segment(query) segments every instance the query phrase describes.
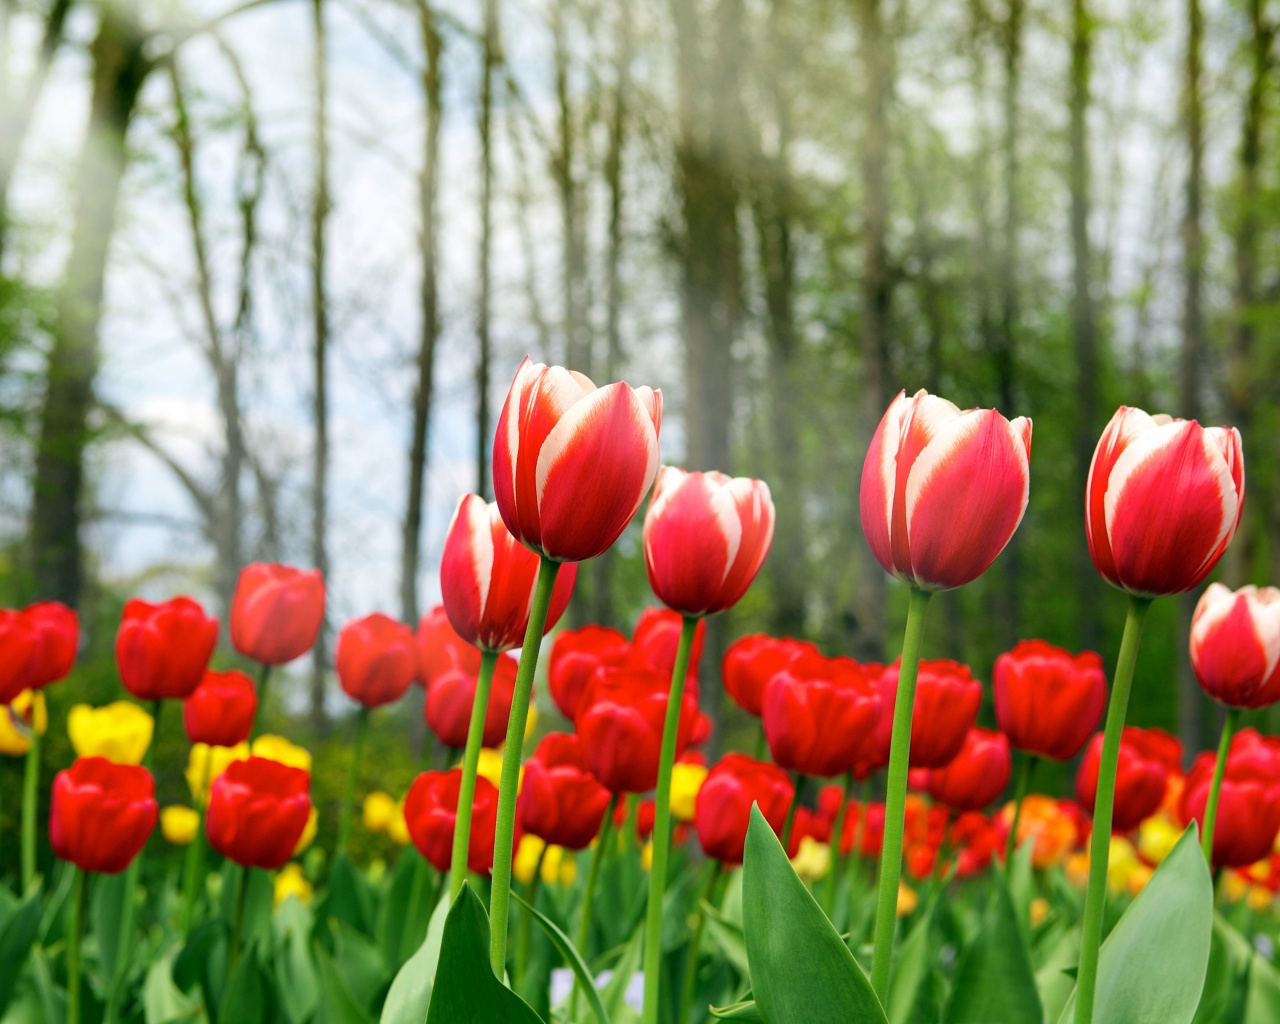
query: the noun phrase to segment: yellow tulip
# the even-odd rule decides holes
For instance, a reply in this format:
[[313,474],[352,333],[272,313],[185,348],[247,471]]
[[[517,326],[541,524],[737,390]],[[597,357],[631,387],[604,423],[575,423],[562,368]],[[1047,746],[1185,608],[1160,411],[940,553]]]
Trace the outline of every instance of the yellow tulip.
[[388,830],[397,812],[396,803],[390,795],[381,791],[376,791],[367,795],[363,804],[363,822],[367,830],[374,832],[384,832]]
[[1229,870],[1223,873],[1222,882],[1222,892],[1227,901],[1235,903],[1242,900],[1246,897],[1250,884],[1245,876],[1236,870]]
[[226,770],[227,766],[235,761],[247,759],[250,755],[248,744],[242,743],[232,747],[213,747],[198,743],[193,745],[190,751],[185,777],[194,802],[199,805],[203,805],[207,802],[209,785]]
[[652,868],[653,848],[652,840],[646,842],[641,852],[641,857],[642,867],[645,872],[651,872]]
[[77,755],[81,757],[99,756],[118,764],[136,765],[141,763],[152,740],[154,725],[153,717],[138,705],[125,701],[118,701],[99,708],[83,704],[74,706],[69,712],[67,726],[68,734]]
[[526,885],[530,883],[546,845],[543,840],[532,834],[527,833],[522,836],[513,860],[513,873],[519,882]]
[[904,917],[909,915],[918,907],[919,898],[917,893],[900,881],[896,911],[898,917]]
[[533,735],[536,729],[538,718],[538,712],[535,704],[530,703],[527,716],[524,737],[526,741]]
[[388,835],[394,843],[402,847],[409,845],[411,841],[411,837],[408,831],[403,809],[403,800],[395,804],[395,812],[387,828]]
[[252,743],[252,752],[254,756],[272,760],[290,767],[300,768],[310,774],[312,767],[312,757],[309,751],[292,743],[283,737],[268,734],[259,737]]
[[1112,836],[1110,843],[1107,874],[1108,886],[1112,892],[1125,892],[1129,886],[1129,878],[1135,869],[1142,866],[1133,846],[1127,839],[1119,836]]
[[677,820],[683,822],[693,822],[695,815],[695,808],[697,796],[708,773],[708,769],[701,765],[684,763],[677,763],[672,766],[672,773],[670,791],[670,812]]
[[313,887],[304,876],[301,866],[295,862],[289,862],[277,874],[274,881],[274,904],[277,908],[290,896],[296,897],[303,905],[310,904],[313,894]]
[[45,698],[41,691],[24,690],[16,696],[8,706],[0,706],[0,754],[18,757],[26,755],[30,749],[30,734],[32,729],[42,737],[47,729],[48,718]]
[[291,856],[298,856],[309,847],[316,837],[318,826],[318,814],[317,810],[313,804],[306,824]]
[[[479,758],[477,768],[477,775],[486,779],[496,787],[499,786],[500,780],[503,755],[501,750],[486,748],[482,748],[479,753]],[[522,767],[519,779],[521,784],[523,779],[523,769]]]
[[1143,821],[1139,829],[1138,849],[1143,859],[1152,864],[1160,864],[1173,848],[1183,833],[1172,821],[1162,815],[1155,815]]
[[160,811],[160,822],[164,839],[171,844],[184,846],[190,844],[195,838],[200,825],[200,815],[196,810],[182,805],[170,805]]
[[829,845],[819,842],[811,836],[803,836],[800,841],[800,845],[796,855],[791,861],[797,875],[805,882],[814,882],[824,877],[831,868],[831,853]]
[[1251,885],[1248,890],[1246,898],[1247,906],[1254,911],[1265,911],[1271,906],[1273,895],[1270,890],[1263,886]]

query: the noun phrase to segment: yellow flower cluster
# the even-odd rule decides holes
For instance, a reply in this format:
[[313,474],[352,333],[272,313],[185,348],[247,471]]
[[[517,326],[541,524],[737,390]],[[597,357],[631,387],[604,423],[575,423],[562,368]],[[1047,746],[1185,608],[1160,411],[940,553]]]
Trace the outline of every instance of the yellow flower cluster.
[[300,865],[296,862],[291,861],[276,874],[274,882],[274,904],[277,908],[290,896],[296,897],[303,905],[309,904],[313,896],[313,887],[306,878]]
[[570,852],[559,846],[548,846],[538,837],[527,834],[522,837],[513,862],[513,874],[523,884],[530,883],[541,859],[540,881],[549,885],[558,883],[567,887],[573,884],[577,875],[576,861]]
[[385,832],[397,845],[406,846],[411,841],[404,818],[402,801],[398,802],[387,793],[380,791],[375,791],[367,795],[363,805],[362,816],[364,825],[369,831],[377,833]]
[[127,701],[117,701],[99,708],[83,704],[72,707],[68,715],[67,728],[71,743],[78,757],[102,757],[117,764],[134,765],[141,764],[152,740],[155,720],[142,707]]
[[701,765],[686,763],[673,764],[670,791],[670,812],[676,820],[687,823],[694,821],[697,796],[708,773],[708,769]]
[[8,706],[0,706],[0,755],[23,757],[29,752],[31,744],[31,731],[43,736],[47,728],[48,720],[46,703],[43,693],[39,691],[23,690]]

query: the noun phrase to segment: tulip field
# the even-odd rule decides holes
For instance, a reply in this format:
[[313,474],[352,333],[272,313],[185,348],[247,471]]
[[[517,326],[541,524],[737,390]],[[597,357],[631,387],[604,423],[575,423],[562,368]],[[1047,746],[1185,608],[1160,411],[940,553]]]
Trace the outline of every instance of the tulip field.
[[[705,703],[705,622],[741,601],[770,553],[776,514],[767,482],[661,464],[662,393],[525,360],[516,371],[492,445],[493,501],[461,495],[439,558],[442,602],[411,626],[375,610],[340,625],[333,664],[349,710],[323,758],[262,723],[275,686],[316,641],[325,615],[325,581],[318,571],[256,562],[243,569],[224,623],[188,596],[125,603],[115,638],[118,700],[51,715],[45,690],[77,685],[77,614],[53,601],[0,612],[0,751],[24,779],[18,824],[0,837],[17,870],[0,880],[0,1024],[703,1024],[718,1020],[777,1024],[1159,1024],[1280,1023],[1280,742],[1241,719],[1280,700],[1280,590],[1207,582],[1234,538],[1245,499],[1245,442],[1238,431],[1120,407],[1098,441],[1085,498],[1086,546],[1098,573],[1129,602],[1119,651],[1066,650],[1029,636],[999,656],[988,680],[957,660],[921,657],[932,597],[981,577],[1016,535],[1035,483],[1032,422],[902,391],[887,409],[866,453],[857,503],[866,543],[907,610],[903,639],[884,663],[863,662],[796,636],[734,636],[716,670],[741,722],[721,737]],[[1219,749],[1188,751],[1171,734],[1125,722],[1152,603],[1191,591],[1199,598],[1185,643],[1199,684],[1223,709]],[[609,624],[565,625],[581,564],[605,553],[637,518],[653,603],[625,632]],[[418,685],[432,742],[406,787],[386,781],[409,739],[387,710]],[[187,760],[182,778],[164,778],[154,752],[179,742]],[[68,736],[75,760],[47,763],[55,734]],[[338,792],[320,792],[320,776],[342,779]],[[188,798],[160,806],[159,788]]]

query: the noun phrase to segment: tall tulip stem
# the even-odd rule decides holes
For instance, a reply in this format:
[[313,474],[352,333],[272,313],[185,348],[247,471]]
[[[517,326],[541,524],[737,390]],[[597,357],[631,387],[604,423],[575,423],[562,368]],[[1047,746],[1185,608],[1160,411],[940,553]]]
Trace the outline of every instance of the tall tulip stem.
[[1006,871],[1010,869],[1017,849],[1017,835],[1024,802],[1029,790],[1037,759],[1035,755],[1023,753],[1018,755],[1018,766],[1015,780],[1014,803],[1014,810],[1006,843],[1005,860]]
[[86,880],[86,873],[78,867],[73,867],[72,915],[69,933],[67,937],[66,967],[67,971],[67,1007],[66,1020],[67,1024],[80,1024],[80,953],[85,902]]
[[544,629],[554,586],[560,563],[542,556],[519,663],[506,734],[500,780],[491,892],[491,966],[498,977],[503,979],[505,972],[511,875],[517,790],[530,697]]
[[913,588],[910,597],[895,703],[887,781],[886,807],[873,952],[872,986],[882,1005],[887,1008],[889,981],[897,914],[897,903],[901,869],[905,806],[914,700],[926,615],[931,593]]
[[655,815],[644,949],[644,990],[642,1024],[657,1024],[661,954],[661,934],[663,899],[667,879],[670,836],[670,787],[686,678],[698,617],[684,616],[668,697],[655,796]]
[[1232,738],[1237,728],[1241,712],[1239,708],[1232,707],[1228,709],[1223,726],[1211,785],[1204,811],[1202,834],[1202,848],[1207,862],[1212,870],[1213,864],[1213,842],[1219,798]]
[[351,818],[363,749],[371,710],[367,707],[361,707],[358,714],[353,746],[340,814],[337,847],[337,854],[345,857],[348,847]]
[[36,872],[36,827],[41,751],[41,736],[35,725],[35,716],[33,708],[30,743],[25,762],[21,830],[21,863],[23,890],[28,889],[33,882]]
[[1131,595],[1122,641],[1116,667],[1106,722],[1095,797],[1088,881],[1083,919],[1081,953],[1077,977],[1075,1024],[1088,1024],[1092,1022],[1112,826],[1114,794],[1121,738],[1143,627],[1152,600]]
[[182,929],[184,937],[190,933],[194,920],[194,915],[199,887],[204,881],[205,843],[204,830],[212,764],[212,748],[208,748],[201,772],[200,797],[195,800],[198,814],[198,825],[188,849],[184,869],[184,899]]
[[[456,899],[466,878],[474,797],[480,752],[482,744],[491,684],[498,656],[497,652],[482,651],[464,755],[457,807],[450,870],[450,902]],[[519,735],[523,738],[523,727]]]
[[243,927],[250,878],[249,880],[250,867],[238,867],[235,899],[227,955],[227,971],[226,984],[230,985],[241,951]]
[[266,712],[268,687],[271,676],[272,665],[263,663],[260,667],[256,690],[257,706],[253,721],[251,725],[249,740],[250,744],[261,732],[261,724]]

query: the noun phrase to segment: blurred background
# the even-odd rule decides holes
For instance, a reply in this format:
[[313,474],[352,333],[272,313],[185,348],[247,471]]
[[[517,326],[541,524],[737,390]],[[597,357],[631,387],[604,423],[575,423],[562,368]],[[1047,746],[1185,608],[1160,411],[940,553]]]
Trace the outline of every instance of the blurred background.
[[[1035,419],[1030,510],[1013,543],[981,581],[934,603],[925,654],[965,659],[984,680],[997,653],[1032,635],[1114,660],[1124,603],[1093,571],[1082,532],[1083,479],[1099,432],[1119,403],[1241,427],[1250,488],[1240,533],[1218,575],[1231,584],[1280,582],[1280,108],[1274,0],[0,0],[0,595],[8,605],[52,597],[80,607],[88,648],[70,685],[49,691],[55,705],[120,697],[110,652],[123,599],[188,592],[223,614],[240,566],[256,558],[322,567],[329,582],[329,631],[312,664],[294,665],[279,714],[319,744],[349,707],[331,680],[332,633],[349,617],[379,608],[411,622],[437,599],[440,541],[460,492],[490,489],[489,446],[505,390],[523,355],[665,390],[664,459],[768,479],[779,511],[774,552],[746,601],[712,628],[702,675],[706,710],[720,713],[722,745],[736,728],[715,682],[719,651],[746,630],[802,635],[866,661],[897,656],[906,596],[869,557],[858,521],[858,484],[867,440],[893,393],[925,387],[957,402]],[[1159,603],[1149,626],[1129,721],[1173,729],[1195,750],[1217,725],[1185,662],[1191,597]],[[629,626],[650,598],[635,525],[612,553],[583,569],[569,620]],[[421,740],[420,709],[401,712]]]

